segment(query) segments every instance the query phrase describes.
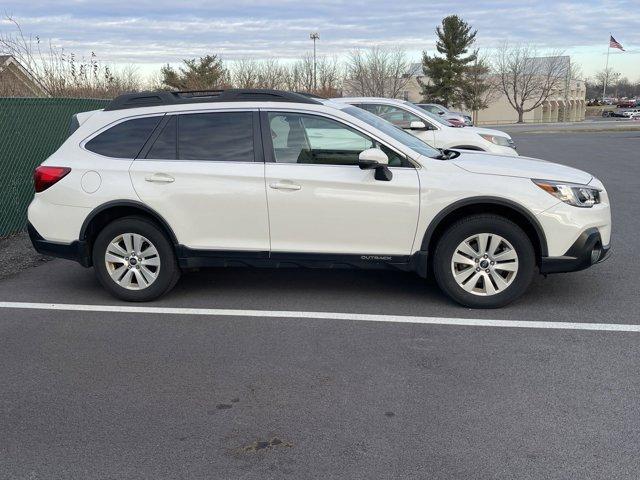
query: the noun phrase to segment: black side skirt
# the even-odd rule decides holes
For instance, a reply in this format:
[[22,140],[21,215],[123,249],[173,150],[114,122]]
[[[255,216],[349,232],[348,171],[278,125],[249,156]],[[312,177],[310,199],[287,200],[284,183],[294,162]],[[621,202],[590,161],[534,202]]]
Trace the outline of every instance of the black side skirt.
[[413,264],[411,256],[339,254],[299,253],[275,252],[262,251],[258,252],[198,250],[179,245],[177,249],[178,255],[178,262],[181,268],[232,267],[247,266],[251,267],[282,268],[300,267],[309,268],[330,268],[381,269],[392,268],[411,271]]

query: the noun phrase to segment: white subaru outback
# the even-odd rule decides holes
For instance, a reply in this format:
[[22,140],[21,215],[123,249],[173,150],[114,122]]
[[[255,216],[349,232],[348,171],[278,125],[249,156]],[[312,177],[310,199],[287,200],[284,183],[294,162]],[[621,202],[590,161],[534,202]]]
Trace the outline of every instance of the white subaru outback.
[[601,182],[586,172],[530,158],[517,158],[470,151],[438,150],[365,110],[350,105],[288,92],[257,90],[229,90],[212,92],[151,92],[122,95],[102,110],[77,114],[73,119],[74,130],[64,144],[35,171],[35,197],[28,210],[30,236],[37,251],[93,266],[100,282],[109,292],[126,301],[148,301],[172,289],[182,272],[192,268],[225,266],[389,268],[415,272],[422,277],[432,271],[440,287],[456,301],[470,307],[500,307],[523,294],[537,269],[543,274],[581,270],[604,259],[609,250],[611,227],[609,199]]

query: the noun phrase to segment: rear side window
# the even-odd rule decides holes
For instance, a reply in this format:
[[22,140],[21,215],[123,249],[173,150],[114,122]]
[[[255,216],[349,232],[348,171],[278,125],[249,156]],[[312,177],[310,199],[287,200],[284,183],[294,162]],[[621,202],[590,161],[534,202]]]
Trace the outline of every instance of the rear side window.
[[177,158],[177,118],[175,115],[171,117],[162,130],[151,148],[147,153],[146,158],[153,159],[168,159],[172,160]]
[[254,147],[253,116],[252,112],[221,112],[219,113],[189,114],[180,115],[178,121],[178,158],[185,160],[201,160],[235,162],[254,162]]
[[95,137],[85,144],[85,148],[91,151],[108,157],[132,159],[136,157],[162,118],[162,116],[156,116],[129,120],[120,123],[112,127]]

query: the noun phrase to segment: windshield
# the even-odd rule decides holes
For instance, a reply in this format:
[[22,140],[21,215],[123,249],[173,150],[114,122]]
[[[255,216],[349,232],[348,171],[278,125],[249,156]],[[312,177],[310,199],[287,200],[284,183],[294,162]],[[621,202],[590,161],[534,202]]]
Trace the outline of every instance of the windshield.
[[440,152],[414,136],[373,114],[360,108],[352,106],[347,106],[343,111],[370,125],[422,155],[434,158],[441,154]]
[[449,122],[439,115],[433,113],[425,108],[418,106],[408,101],[404,101],[405,104],[419,110],[421,114],[425,115],[429,118],[441,124],[446,126],[453,127],[454,125]]

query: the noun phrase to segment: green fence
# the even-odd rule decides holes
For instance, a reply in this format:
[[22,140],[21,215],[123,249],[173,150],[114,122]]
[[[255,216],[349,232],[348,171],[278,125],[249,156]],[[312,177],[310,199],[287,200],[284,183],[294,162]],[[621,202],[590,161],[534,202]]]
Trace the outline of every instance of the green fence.
[[67,137],[70,118],[75,113],[103,108],[109,100],[62,98],[0,98],[0,237],[8,235],[25,229],[27,220],[26,215],[28,205],[33,197],[32,173],[34,169],[58,148]]

